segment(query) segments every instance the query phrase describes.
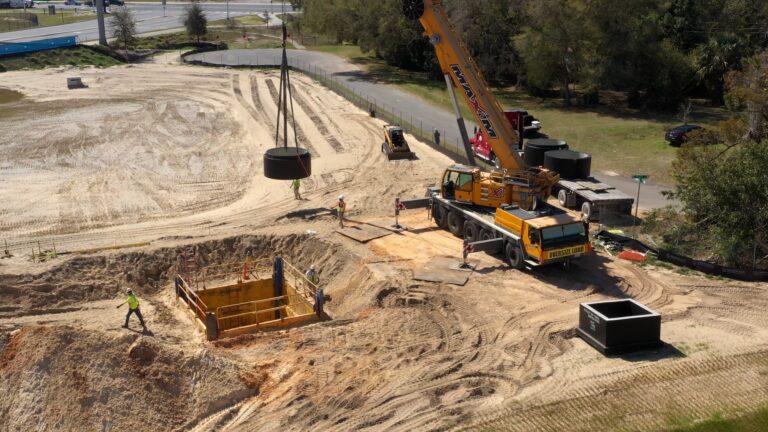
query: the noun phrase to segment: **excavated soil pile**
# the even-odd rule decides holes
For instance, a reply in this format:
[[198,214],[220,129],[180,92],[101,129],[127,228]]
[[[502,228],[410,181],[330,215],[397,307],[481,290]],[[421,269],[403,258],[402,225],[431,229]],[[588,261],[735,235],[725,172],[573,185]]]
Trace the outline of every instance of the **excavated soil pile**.
[[34,326],[18,330],[9,335],[0,355],[0,418],[4,419],[3,430],[168,430],[192,423],[211,412],[258,393],[258,384],[239,364],[214,355],[206,349],[190,354],[131,333],[115,337],[96,332],[85,332],[69,326]]
[[[266,379],[264,371],[207,347],[194,324],[174,299],[170,284],[179,248],[165,248],[147,252],[76,258],[38,276],[2,276],[3,303],[16,305],[5,309],[0,319],[0,395],[0,418],[9,430],[163,430],[184,429],[259,392]],[[241,262],[246,257],[271,258],[279,254],[302,268],[315,262],[325,278],[334,279],[347,266],[350,257],[336,245],[305,235],[285,236],[248,236],[206,242],[191,246],[199,265]],[[119,327],[126,309],[118,311],[113,307],[122,301],[122,294],[115,289],[116,285],[137,287],[142,309],[150,329],[147,333]],[[77,282],[91,279],[87,286]]]

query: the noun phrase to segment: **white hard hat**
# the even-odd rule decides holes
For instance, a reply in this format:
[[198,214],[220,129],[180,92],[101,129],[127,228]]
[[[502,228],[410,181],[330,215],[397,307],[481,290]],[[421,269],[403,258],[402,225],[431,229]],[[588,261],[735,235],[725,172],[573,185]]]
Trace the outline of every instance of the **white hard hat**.
[[131,288],[128,288],[126,291],[127,294],[132,294],[133,292]]
[[343,200],[344,199],[344,195],[340,195],[338,198],[339,200]]
[[315,270],[315,265],[313,265],[315,264],[311,265],[310,269],[313,270]]

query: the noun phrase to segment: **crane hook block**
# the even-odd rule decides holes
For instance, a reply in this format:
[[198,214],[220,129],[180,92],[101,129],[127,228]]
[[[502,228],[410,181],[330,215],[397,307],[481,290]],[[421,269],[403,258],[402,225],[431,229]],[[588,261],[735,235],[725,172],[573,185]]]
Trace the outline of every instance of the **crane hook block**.
[[311,155],[307,149],[296,147],[276,147],[268,150],[264,155],[264,175],[268,178],[278,180],[289,180],[306,178],[311,176]]

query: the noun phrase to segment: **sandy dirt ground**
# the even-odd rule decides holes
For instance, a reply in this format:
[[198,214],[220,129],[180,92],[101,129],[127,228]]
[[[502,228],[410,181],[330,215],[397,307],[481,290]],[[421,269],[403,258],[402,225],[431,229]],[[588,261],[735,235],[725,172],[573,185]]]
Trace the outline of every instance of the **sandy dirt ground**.
[[[25,99],[0,105],[0,235],[15,257],[0,260],[0,430],[192,430],[196,431],[345,430],[654,430],[720,413],[737,416],[768,402],[768,296],[765,285],[711,279],[618,261],[602,253],[587,258],[571,269],[512,270],[494,255],[473,255],[477,267],[465,286],[416,281],[412,274],[434,256],[457,257],[461,240],[433,227],[422,210],[400,218],[412,230],[361,244],[335,233],[336,223],[328,209],[342,192],[348,198],[350,223],[392,224],[394,196],[420,197],[451,160],[411,138],[418,160],[387,162],[380,152],[382,123],[305,77],[295,74],[297,139],[313,153],[313,175],[303,182],[303,201],[294,200],[287,183],[264,179],[261,166],[262,153],[274,144],[277,73],[148,64],[122,68],[5,73],[1,86],[24,93]],[[332,320],[208,343],[175,299],[171,285],[181,249],[193,250],[197,267],[281,255],[301,269],[316,264],[331,302],[326,307]],[[661,312],[664,348],[626,356],[604,357],[575,336],[579,302],[630,297]],[[151,332],[120,328],[125,310],[116,307],[126,286],[137,289]],[[47,263],[30,263],[29,252],[38,245],[67,253]],[[65,78],[77,73],[90,88],[65,91]]]

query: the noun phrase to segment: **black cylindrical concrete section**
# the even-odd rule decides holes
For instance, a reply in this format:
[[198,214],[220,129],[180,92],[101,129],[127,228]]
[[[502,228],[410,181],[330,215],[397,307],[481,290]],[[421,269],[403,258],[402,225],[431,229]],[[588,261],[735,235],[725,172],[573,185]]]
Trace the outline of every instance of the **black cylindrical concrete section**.
[[551,151],[568,149],[568,145],[564,140],[554,139],[539,138],[528,140],[525,145],[523,158],[527,165],[535,167],[543,166],[544,162],[544,156],[546,152]]
[[300,147],[276,147],[268,150],[264,155],[264,173],[267,178],[278,180],[289,180],[306,178],[311,176],[311,156],[308,150]]
[[569,180],[574,179],[585,179],[589,177],[591,170],[591,154],[569,150],[557,150],[555,151],[549,151],[545,153],[543,166],[548,169],[553,171],[559,173],[561,178]]

